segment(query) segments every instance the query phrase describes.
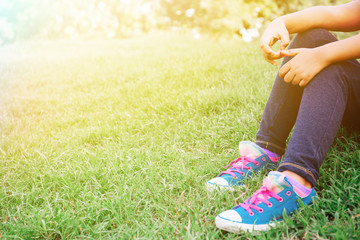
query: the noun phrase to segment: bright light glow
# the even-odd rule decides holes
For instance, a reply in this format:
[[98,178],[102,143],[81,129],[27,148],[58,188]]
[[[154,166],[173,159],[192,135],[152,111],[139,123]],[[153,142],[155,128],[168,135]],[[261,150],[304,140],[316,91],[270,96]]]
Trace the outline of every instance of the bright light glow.
[[149,3],[145,3],[138,7],[138,10],[143,14],[149,14],[151,11],[151,4]]
[[74,28],[71,26],[69,26],[65,28],[64,32],[65,34],[71,36],[69,35],[73,35],[74,31]]
[[200,39],[201,37],[200,33],[196,30],[198,29],[193,29],[192,32],[194,38],[196,39]]
[[15,36],[13,31],[10,30],[13,28],[12,24],[8,23],[4,18],[0,18],[0,28],[2,31],[1,30],[2,35],[6,38],[12,39]]
[[104,11],[106,6],[104,2],[99,2],[98,5],[98,9],[102,11]]
[[200,6],[203,10],[204,9],[208,8],[209,4],[207,0],[203,0],[200,2]]
[[[220,2],[208,0],[198,0],[199,6],[193,7],[191,0],[184,2],[173,0],[57,0],[53,1],[43,0],[0,0],[0,39],[6,43],[15,41],[16,39],[29,38],[33,36],[55,39],[58,38],[83,38],[102,37],[109,38],[135,35],[132,33],[139,32],[146,33],[155,29],[176,31],[180,28],[186,28],[192,25],[194,28],[202,30],[203,26],[197,26],[199,22],[209,21],[209,24],[203,24],[204,28],[208,27],[210,31],[214,28],[225,28],[236,29],[241,19],[241,11],[233,10],[226,15],[220,18],[214,17],[214,18],[198,15],[199,11],[205,10],[209,13],[209,17],[214,12],[218,11],[217,7],[221,5]],[[258,36],[264,20],[260,18],[255,26],[253,24],[254,29],[241,29],[242,35],[245,41],[249,41]],[[260,5],[254,5],[244,10],[258,12],[264,8]],[[195,38],[200,38],[199,32],[191,29],[192,33]],[[241,6],[242,3],[234,3],[239,1],[228,0],[236,6]],[[229,3],[226,7],[231,8]],[[235,13],[236,17],[232,17]]]
[[188,17],[189,18],[193,16],[195,12],[195,9],[191,8],[191,9],[186,10],[185,14],[187,18]]
[[255,28],[249,29],[242,28],[240,31],[240,32],[242,35],[242,39],[246,42],[250,42],[255,38],[259,37],[259,33],[258,29]]

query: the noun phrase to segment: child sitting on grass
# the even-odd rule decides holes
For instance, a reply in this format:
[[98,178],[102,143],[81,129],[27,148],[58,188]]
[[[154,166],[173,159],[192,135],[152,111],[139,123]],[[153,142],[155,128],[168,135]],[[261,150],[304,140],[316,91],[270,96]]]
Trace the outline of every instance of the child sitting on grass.
[[[229,164],[229,168],[207,183],[208,188],[227,188],[232,190],[236,187],[244,187],[243,180],[251,177],[253,173],[260,171],[264,167],[279,165],[276,172],[270,172],[263,182],[263,186],[243,203],[227,211],[221,213],[215,218],[216,227],[231,232],[239,232],[243,230],[266,230],[275,225],[276,221],[281,221],[283,212],[290,214],[298,208],[301,202],[305,204],[310,204],[316,196],[314,188],[319,177],[319,169],[330,147],[341,124],[351,129],[360,129],[360,63],[355,59],[360,57],[360,35],[339,41],[327,31],[353,31],[360,30],[360,1],[354,1],[343,5],[333,6],[318,6],[280,17],[271,22],[261,38],[261,50],[266,60],[276,66],[275,60],[285,57],[276,78],[269,98],[265,108],[259,130],[256,136],[256,143],[246,142],[241,142],[239,148],[241,157]],[[287,50],[290,33],[298,33]],[[271,48],[277,41],[281,42],[280,50],[275,52]],[[293,132],[286,150],[286,140],[294,126]],[[279,164],[279,158],[284,155],[283,161]]]

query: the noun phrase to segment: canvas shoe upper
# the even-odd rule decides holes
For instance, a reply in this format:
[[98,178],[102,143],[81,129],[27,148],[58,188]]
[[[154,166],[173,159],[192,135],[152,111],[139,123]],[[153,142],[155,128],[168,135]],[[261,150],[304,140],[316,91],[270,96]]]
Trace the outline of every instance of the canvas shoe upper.
[[285,175],[279,172],[270,172],[263,182],[263,186],[248,199],[244,203],[240,204],[232,209],[221,213],[216,217],[215,222],[217,227],[223,230],[235,233],[239,233],[241,231],[262,231],[270,229],[271,227],[275,227],[276,223],[283,220],[283,213],[290,215],[296,210],[298,209],[301,204],[310,205],[315,197],[316,199],[316,194],[314,189],[312,189],[309,195],[301,197],[295,192],[293,187]]
[[228,189],[233,191],[235,187],[239,187],[244,186],[244,179],[251,177],[252,174],[261,171],[264,167],[271,168],[275,168],[278,164],[278,160],[281,158],[272,158],[267,155],[263,149],[254,143],[247,141],[243,141],[239,143],[239,149],[240,157],[232,162],[226,166],[227,170],[221,173],[215,178],[212,179],[207,182],[207,189],[211,191],[212,190],[217,188],[220,189]]

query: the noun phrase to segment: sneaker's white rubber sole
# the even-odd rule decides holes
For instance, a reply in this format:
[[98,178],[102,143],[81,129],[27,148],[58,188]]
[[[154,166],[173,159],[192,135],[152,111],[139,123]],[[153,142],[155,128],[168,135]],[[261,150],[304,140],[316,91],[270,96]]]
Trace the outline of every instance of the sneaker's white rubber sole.
[[271,229],[271,227],[275,227],[276,223],[272,223],[259,225],[251,224],[246,224],[226,219],[219,216],[218,215],[215,219],[215,223],[217,227],[225,231],[226,231],[234,233],[240,233],[243,231],[255,232],[258,231],[266,231]]

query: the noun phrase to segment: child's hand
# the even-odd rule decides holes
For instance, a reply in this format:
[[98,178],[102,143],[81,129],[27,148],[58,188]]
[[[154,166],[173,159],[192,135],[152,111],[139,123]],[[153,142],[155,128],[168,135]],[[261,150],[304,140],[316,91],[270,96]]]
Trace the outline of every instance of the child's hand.
[[[270,23],[270,24],[262,36],[260,42],[260,47],[265,60],[272,64],[276,66],[277,64],[275,60],[283,57],[280,52],[281,50],[285,50],[286,48],[289,44],[289,35],[288,31],[285,26],[285,24],[279,19],[277,19]],[[272,47],[277,41],[281,41],[280,50],[275,52],[272,48]]]
[[294,85],[299,85],[300,87],[304,87],[322,70],[329,65],[319,50],[315,48],[312,49],[300,48],[298,49],[281,50],[281,56],[287,56],[294,57],[289,61],[283,65],[279,71],[279,76],[283,78],[285,82],[290,83]]

